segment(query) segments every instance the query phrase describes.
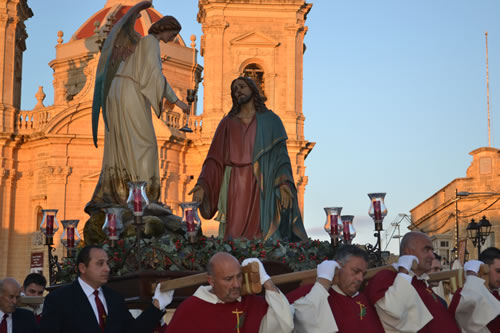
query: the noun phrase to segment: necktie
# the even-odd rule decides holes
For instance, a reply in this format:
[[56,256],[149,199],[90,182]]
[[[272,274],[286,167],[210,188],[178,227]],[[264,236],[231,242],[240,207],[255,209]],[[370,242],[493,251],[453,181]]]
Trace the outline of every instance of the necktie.
[[99,297],[99,293],[98,290],[95,290],[93,294],[94,294],[95,298],[95,302],[97,307],[99,319],[99,325],[101,329],[102,332],[104,332],[104,330],[106,319],[106,312],[104,306]]
[[7,320],[8,314],[4,314],[3,318],[0,324],[0,333],[7,333]]

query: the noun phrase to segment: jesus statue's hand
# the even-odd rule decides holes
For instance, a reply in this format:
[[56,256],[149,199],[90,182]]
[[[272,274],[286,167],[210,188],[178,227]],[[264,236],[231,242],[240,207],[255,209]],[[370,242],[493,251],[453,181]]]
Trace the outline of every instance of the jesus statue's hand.
[[192,200],[200,203],[203,201],[204,195],[204,190],[200,185],[196,185],[188,194],[189,195],[193,194],[192,199]]
[[284,184],[280,186],[280,188],[281,204],[283,208],[287,209],[292,207],[292,199],[293,195],[288,185]]

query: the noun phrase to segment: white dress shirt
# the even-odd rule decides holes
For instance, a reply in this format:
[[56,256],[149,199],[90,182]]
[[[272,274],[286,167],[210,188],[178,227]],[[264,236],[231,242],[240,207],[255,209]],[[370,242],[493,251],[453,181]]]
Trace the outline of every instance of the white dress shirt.
[[[12,333],[12,313],[10,313],[6,319],[7,325],[7,333]],[[0,324],[3,320],[4,314],[4,312],[0,310]]]
[[[95,297],[94,293],[95,289],[88,284],[79,277],[78,276],[78,281],[84,293],[87,297],[90,304],[96,317],[97,322],[99,323],[99,316],[97,306],[95,301]],[[101,287],[98,289],[99,293],[98,295],[105,309],[106,313],[108,313],[108,310],[106,301]]]

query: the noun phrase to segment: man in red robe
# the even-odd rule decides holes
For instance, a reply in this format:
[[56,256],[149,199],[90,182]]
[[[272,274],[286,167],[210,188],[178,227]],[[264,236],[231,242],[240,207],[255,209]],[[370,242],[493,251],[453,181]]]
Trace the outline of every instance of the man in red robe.
[[238,333],[288,333],[293,331],[293,315],[291,307],[286,298],[274,285],[258,259],[253,258],[243,261],[242,266],[254,261],[259,263],[260,280],[265,290],[265,298],[254,295],[241,296],[242,276],[241,267],[237,259],[225,252],[219,252],[212,257],[207,266],[207,270],[209,286],[200,286],[194,295],[185,300],[176,310],[172,319],[167,328],[168,333],[202,332],[207,333],[233,332]]
[[[432,242],[426,234],[418,232],[410,232],[403,237],[400,247],[400,257],[397,264],[397,272],[382,270],[369,280],[364,292],[375,307],[386,332],[414,332],[459,333],[460,331],[454,319],[440,302],[439,298],[432,290],[426,281],[430,278],[427,274],[431,268],[434,257]],[[412,265],[415,260],[418,267],[412,272]]]
[[220,223],[219,236],[228,239],[238,238],[257,239],[281,239],[291,241],[303,240],[307,238],[298,206],[297,195],[286,144],[287,134],[279,117],[266,107],[254,82],[249,77],[239,77],[231,83],[231,92],[233,106],[228,115],[222,119],[215,133],[200,175],[196,185],[189,194],[193,194],[193,200],[200,202],[200,213],[205,219],[210,219],[218,212],[216,218]]
[[[463,288],[456,291],[451,302],[449,310],[451,314],[455,317],[463,332],[500,332],[500,298],[499,294],[500,284],[500,249],[491,246],[480,254],[479,261],[475,260],[468,261],[464,266],[464,271],[466,271],[466,281]],[[485,285],[485,281],[477,276],[479,271],[480,266],[483,263],[489,265],[488,280],[488,289]]]
[[305,285],[286,295],[295,310],[294,319],[295,332],[302,333],[364,332],[383,333],[384,330],[375,310],[364,294],[359,291],[367,269],[368,256],[365,251],[353,245],[345,245],[338,249],[334,261],[323,261],[317,268],[317,282],[313,285]]

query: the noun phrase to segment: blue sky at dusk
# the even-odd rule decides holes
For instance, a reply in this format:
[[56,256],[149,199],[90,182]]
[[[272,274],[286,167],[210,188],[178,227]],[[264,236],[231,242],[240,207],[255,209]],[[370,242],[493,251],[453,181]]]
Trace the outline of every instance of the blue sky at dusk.
[[[488,145],[486,93],[485,31],[488,31],[492,147],[500,143],[500,100],[499,96],[500,66],[500,0],[425,0],[413,1],[391,0],[319,0],[314,2],[306,23],[309,29],[305,39],[303,112],[305,116],[305,137],[317,144],[306,160],[306,174],[309,178],[305,198],[305,224],[311,238],[327,239],[322,229],[325,219],[324,206],[343,206],[343,214],[355,215],[354,226],[358,230],[357,243],[374,242],[372,221],[368,216],[368,192],[387,192],[386,203],[389,212],[384,222],[386,227],[401,213],[408,214],[411,209],[457,177],[464,177],[472,159],[468,153],[477,148]],[[26,22],[28,32],[27,49],[24,55],[22,109],[29,110],[35,106],[38,86],[42,85],[47,95],[45,106],[53,103],[52,70],[47,64],[55,58],[58,30],[63,30],[65,42],[93,14],[104,6],[106,0],[50,0],[50,7],[46,1],[27,1],[35,15]],[[195,34],[199,45],[201,25],[196,22],[198,0],[154,0],[153,5],[162,14],[174,15],[183,25],[181,35],[188,45],[191,34]]]

